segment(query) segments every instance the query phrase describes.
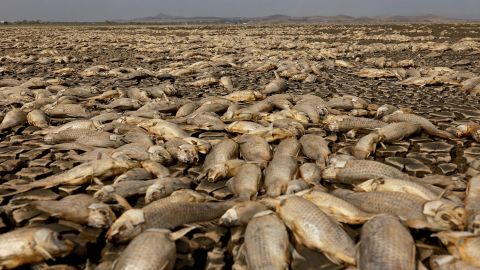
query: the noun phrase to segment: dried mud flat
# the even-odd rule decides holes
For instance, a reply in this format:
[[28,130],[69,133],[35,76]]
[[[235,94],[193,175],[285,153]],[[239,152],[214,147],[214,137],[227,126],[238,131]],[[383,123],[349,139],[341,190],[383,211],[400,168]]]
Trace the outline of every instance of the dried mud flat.
[[0,27],[0,228],[0,268],[77,269],[122,269],[135,266],[139,269],[425,269],[477,269],[480,265],[480,144],[480,35],[477,24],[386,24],[382,25],[225,25],[167,26],[159,25]]

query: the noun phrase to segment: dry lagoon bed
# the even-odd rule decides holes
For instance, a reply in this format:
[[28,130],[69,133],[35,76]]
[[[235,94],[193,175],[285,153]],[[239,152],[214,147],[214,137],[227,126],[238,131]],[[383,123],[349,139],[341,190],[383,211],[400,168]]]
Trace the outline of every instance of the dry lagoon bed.
[[0,28],[0,213],[0,268],[73,269],[247,269],[480,269],[480,103],[480,37],[478,24],[306,25],[79,25],[5,26]]

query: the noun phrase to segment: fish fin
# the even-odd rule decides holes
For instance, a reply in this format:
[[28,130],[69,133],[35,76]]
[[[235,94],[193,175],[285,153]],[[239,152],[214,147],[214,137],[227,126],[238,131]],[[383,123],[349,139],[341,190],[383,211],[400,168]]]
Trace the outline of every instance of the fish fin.
[[133,208],[125,198],[115,193],[114,192],[113,196],[118,203],[127,210],[133,209]]
[[97,184],[101,186],[104,186],[104,184],[99,178],[95,177],[93,177],[92,181]]
[[437,200],[438,200],[442,199],[447,192],[451,190],[451,186],[446,186],[448,187],[445,187],[441,193],[440,193],[436,199]]
[[188,233],[200,227],[196,225],[187,225],[187,227],[183,228],[171,233],[171,237],[173,241],[175,241],[184,236]]
[[292,257],[292,261],[295,260],[299,260],[306,261],[306,258],[301,255],[290,242],[289,245],[289,250]]
[[323,253],[327,259],[328,259],[332,262],[338,265],[340,265],[344,262],[338,258],[338,257],[333,254],[325,252],[323,252]]
[[430,227],[430,225],[427,221],[423,220],[412,219],[410,220],[406,220],[405,223],[408,227],[418,229],[422,229]]
[[38,245],[35,245],[34,247],[35,251],[36,251],[45,259],[55,260],[53,256],[45,249],[42,247]]
[[[385,144],[383,142],[379,142],[383,149],[386,149],[387,148]],[[375,152],[375,151],[376,150],[372,151]],[[375,146],[374,147],[375,149]]]

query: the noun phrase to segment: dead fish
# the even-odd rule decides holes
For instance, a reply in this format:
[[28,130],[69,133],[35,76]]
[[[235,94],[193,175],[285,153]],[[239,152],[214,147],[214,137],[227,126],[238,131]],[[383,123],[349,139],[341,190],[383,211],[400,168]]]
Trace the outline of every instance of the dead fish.
[[92,114],[81,104],[67,104],[61,103],[59,104],[53,105],[49,105],[45,106],[43,110],[48,116],[55,117],[66,117],[83,118],[87,118]]
[[310,188],[310,184],[305,181],[302,179],[293,179],[295,180],[289,181],[286,192],[285,193],[286,195],[290,195],[295,194],[299,192],[307,189]]
[[277,209],[277,212],[286,225],[292,232],[297,242],[309,248],[323,253],[333,262],[337,264],[345,263],[355,265],[355,244],[353,241],[341,227],[341,226],[329,217],[313,203],[303,198],[296,196],[291,196],[281,201]]
[[473,135],[476,131],[480,129],[480,124],[479,124],[472,122],[468,122],[470,123],[461,124],[455,127],[455,135],[458,137],[467,137]]
[[340,189],[336,189],[331,193],[349,202],[367,212],[374,213],[385,213],[397,216],[406,223],[409,227],[416,228],[428,228],[432,230],[445,230],[463,227],[464,212],[463,209],[440,200],[429,201],[412,194],[399,192],[354,192]]
[[377,133],[373,132],[369,134],[364,136],[358,140],[358,141],[352,149],[352,153],[355,158],[360,159],[365,159],[373,153],[375,152],[377,143],[381,142],[382,141],[382,137]]
[[158,162],[165,165],[170,164],[174,161],[174,158],[163,145],[153,145],[148,148],[147,151],[150,160]]
[[224,76],[220,78],[220,81],[219,81],[222,86],[227,90],[233,90],[234,88],[233,83],[230,77],[228,76]]
[[133,168],[120,175],[115,178],[114,183],[118,183],[124,181],[146,180],[147,180],[155,178],[154,177],[154,176],[143,168]]
[[262,93],[254,90],[237,90],[239,91],[234,91],[231,93],[222,97],[233,102],[257,101],[258,101],[266,98],[265,94]]
[[408,113],[404,113],[401,109],[391,114],[383,117],[383,121],[391,123],[394,122],[406,122],[418,124],[422,129],[422,130],[431,135],[446,139],[454,139],[453,134],[439,129],[432,123],[427,119],[423,117],[414,114]]
[[373,130],[388,125],[385,122],[373,119],[343,115],[328,115],[323,122],[325,126],[326,125],[330,131],[339,132],[345,132],[349,131],[353,129],[360,130]]
[[396,217],[381,214],[374,217],[363,225],[362,230],[357,260],[359,269],[406,269],[416,270],[415,244],[414,240],[410,233],[400,222]]
[[261,112],[262,113],[267,113],[273,110],[275,108],[274,107],[273,103],[267,100],[264,100],[257,102],[247,107],[239,109],[233,113],[233,115],[232,119],[239,121],[246,121],[258,118]]
[[325,168],[327,159],[330,153],[329,146],[328,148],[328,143],[322,136],[318,135],[310,134],[306,134],[301,137],[299,141],[302,147],[302,151],[305,156],[315,161],[317,165],[321,168]]
[[3,130],[7,129],[20,125],[24,124],[27,120],[27,115],[22,111],[18,109],[12,109],[5,115],[1,123],[0,124],[0,131]]
[[316,190],[310,190],[306,192],[302,192],[300,196],[312,202],[328,215],[337,221],[349,224],[361,224],[365,222],[370,219],[373,215],[364,211],[360,209],[354,205],[338,197],[328,193]]
[[185,177],[164,177],[159,179],[158,179],[151,185],[147,188],[145,196],[145,203],[151,203],[151,202],[159,199],[164,198],[172,194],[175,190],[186,189],[190,188],[192,183],[192,179]]
[[472,265],[461,260],[455,258],[454,256],[450,255],[435,255],[430,258],[430,266],[432,270],[478,270],[479,268]]
[[238,155],[238,144],[230,139],[224,139],[215,145],[205,158],[203,166],[203,171],[207,176],[207,180],[214,182],[218,180],[226,177],[228,172],[227,168],[225,164],[227,160],[235,159]]
[[82,129],[97,130],[101,128],[102,126],[99,121],[93,120],[74,120],[57,127],[53,127],[41,130],[34,133],[35,134],[39,134],[43,135],[50,134],[58,133],[62,131],[73,129]]
[[289,252],[289,239],[287,230],[281,219],[272,211],[266,211],[256,214],[248,224],[245,233],[245,251],[249,269],[276,269],[281,270],[289,268],[290,255]]
[[466,220],[467,228],[475,233],[479,231],[480,227],[480,202],[479,204],[480,198],[480,175],[472,177],[468,183],[466,194],[465,203]]
[[480,242],[480,237],[476,234],[470,232],[462,231],[443,231],[435,234],[447,248],[450,253],[455,257],[477,267],[480,267],[480,248],[479,250]]
[[293,180],[293,178],[297,170],[297,161],[293,156],[279,155],[276,154],[265,170],[265,174],[264,185],[266,189],[266,194],[271,197],[275,197],[285,193],[287,190],[289,181]]
[[269,143],[263,138],[260,136],[247,134],[240,137],[235,141],[239,144],[241,156],[247,161],[255,163],[261,167],[259,168],[265,168],[270,160],[272,159],[272,155]]
[[248,134],[262,134],[267,132],[268,130],[269,129],[262,125],[255,122],[249,121],[235,121],[225,127],[225,130],[231,133]]
[[321,169],[317,164],[313,163],[303,163],[299,168],[299,173],[301,178],[306,182],[312,185],[315,185],[319,183],[321,179]]
[[78,194],[65,197],[58,201],[36,201],[29,204],[33,205],[36,208],[56,218],[71,221],[79,224],[83,224],[97,228],[108,228],[115,220],[115,215],[108,205],[101,203],[91,196],[86,194]]
[[188,137],[187,133],[177,125],[168,121],[159,119],[153,119],[151,120],[143,121],[137,125],[147,130],[148,132],[158,136],[166,140],[173,138],[180,137],[178,138]]
[[58,233],[47,228],[38,227],[34,228],[24,228],[16,229],[0,235],[0,268],[11,269],[24,265],[39,263],[45,260],[53,259],[63,257],[72,252],[74,248],[74,243],[69,240],[63,240]]
[[183,163],[190,164],[196,164],[199,160],[199,155],[197,150],[195,146],[189,143],[182,138],[172,138],[164,144],[165,148],[171,156],[175,158],[179,161]]
[[287,85],[285,80],[281,78],[275,73],[275,75],[276,79],[275,79],[266,85],[262,91],[263,94],[271,94],[276,93],[283,92],[287,89]]
[[219,224],[226,226],[246,226],[251,220],[254,215],[261,212],[268,210],[268,208],[263,204],[257,201],[244,201],[236,204],[231,208],[224,213],[219,220]]
[[42,111],[38,109],[34,110],[33,110],[27,114],[27,119],[29,124],[36,127],[41,128],[45,128],[49,126],[49,121],[47,115]]
[[136,167],[137,163],[132,161],[124,160],[119,157],[114,156],[110,157],[105,155],[100,159],[86,162],[74,167],[68,171],[26,184],[13,186],[7,186],[3,185],[2,188],[7,189],[13,189],[16,191],[9,193],[0,195],[0,197],[3,197],[28,191],[29,190],[37,188],[48,188],[60,185],[82,185],[90,181],[95,178],[101,179],[104,178],[118,175],[134,167]]
[[169,230],[161,229],[150,229],[143,232],[133,239],[122,253],[114,264],[113,270],[141,269],[152,270],[160,269],[169,270],[174,268],[176,257],[176,251],[175,240]]
[[282,155],[286,156],[297,157],[299,154],[301,149],[301,145],[299,141],[295,138],[294,137],[290,137],[283,140],[279,143],[275,151],[274,156],[282,156]]
[[184,224],[214,220],[224,214],[226,210],[233,206],[234,202],[228,201],[216,203],[203,203],[171,202],[158,200],[148,205],[141,209],[130,209],[123,213],[111,226],[106,235],[108,241],[119,243],[129,241],[142,232],[151,228],[155,228],[172,229]]
[[191,125],[195,128],[193,129],[210,130],[223,130],[227,127],[226,126],[223,121],[222,121],[218,115],[212,112],[204,112],[195,115],[191,117],[187,118],[187,124]]
[[154,179],[152,180],[132,180],[116,182],[111,185],[102,186],[99,190],[95,192],[93,196],[100,201],[107,203],[111,203],[116,201],[116,196],[119,196],[123,198],[128,198],[137,195],[144,195],[149,187],[157,181]]
[[148,172],[158,178],[165,177],[170,175],[170,172],[168,168],[161,164],[157,162],[150,160],[146,160],[141,162],[142,167]]
[[439,198],[439,195],[431,190],[425,186],[419,183],[412,181],[402,179],[388,178],[383,178],[371,179],[354,186],[356,191],[370,192],[373,191],[391,191],[408,193],[414,195],[418,196],[426,200],[435,200]]
[[176,113],[175,118],[179,118],[187,116],[193,113],[200,105],[198,102],[187,102],[178,109]]
[[322,176],[323,179],[331,181],[336,181],[347,184],[355,184],[366,180],[384,177],[403,179],[409,179],[408,175],[393,167],[377,161],[365,160],[350,160],[346,161],[338,161],[331,164],[323,171]]
[[212,85],[218,83],[218,79],[212,77],[208,77],[206,78],[200,79],[196,81],[189,83],[189,85],[196,87],[204,87]]
[[367,107],[368,103],[364,100],[361,98],[349,95],[343,95],[345,96],[337,97],[333,97],[329,100],[326,102],[326,106],[330,108],[341,109],[346,110],[359,109],[363,109]]
[[227,182],[226,186],[241,200],[249,200],[257,195],[261,184],[262,177],[262,173],[261,169],[258,165],[250,163],[246,163],[241,165],[238,171],[234,177]]

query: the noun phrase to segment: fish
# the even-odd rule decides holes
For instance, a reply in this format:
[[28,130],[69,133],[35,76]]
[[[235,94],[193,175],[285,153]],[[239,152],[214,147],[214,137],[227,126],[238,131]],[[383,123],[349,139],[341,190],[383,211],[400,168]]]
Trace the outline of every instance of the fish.
[[114,221],[116,217],[111,208],[107,205],[98,201],[96,198],[86,194],[76,194],[67,196],[57,201],[45,200],[47,201],[35,201],[29,204],[37,209],[50,215],[56,218],[71,221],[80,224],[86,225],[97,228],[108,228]]
[[362,210],[353,204],[334,195],[325,192],[312,189],[302,193],[300,196],[312,202],[321,209],[324,213],[328,215],[336,221],[345,223],[350,224],[363,224],[374,216],[373,214],[366,212]]
[[174,267],[176,259],[176,251],[175,240],[172,236],[171,231],[163,229],[149,229],[135,237],[128,245],[115,262],[113,268],[115,270],[123,270],[135,268],[149,270],[154,270],[159,269],[170,270]]
[[287,229],[281,219],[272,211],[265,211],[256,214],[247,225],[245,232],[245,250],[247,262],[249,269],[276,269],[281,270],[289,268],[290,257],[289,250],[289,239]]
[[63,239],[60,234],[48,228],[39,227],[21,228],[0,234],[0,268],[5,269],[13,269],[23,265],[40,263],[46,260],[64,257],[72,252],[74,248],[74,243],[67,239]]
[[334,263],[339,264],[347,264],[356,265],[355,254],[355,243],[342,228],[337,222],[332,219],[313,203],[306,199],[296,196],[290,196],[281,201],[276,211],[285,224],[293,234],[297,242],[311,249],[321,252]]
[[185,224],[213,220],[222,216],[228,209],[234,205],[233,201],[196,203],[184,202],[172,202],[157,200],[140,209],[131,209],[124,212],[111,226],[107,232],[106,237],[109,242],[120,243],[126,242],[134,238],[139,234],[144,231],[151,228],[168,229],[173,229]]
[[226,185],[229,189],[232,192],[241,200],[249,200],[256,196],[259,191],[261,184],[262,176],[262,172],[261,168],[257,165],[252,163],[246,163],[241,165],[238,171],[235,176],[226,183]]
[[412,270],[416,269],[416,249],[414,240],[408,229],[404,227],[400,221],[396,217],[385,214],[381,214],[374,217],[365,223],[362,227],[358,252],[357,261],[359,270],[366,269],[386,269],[399,269]]

